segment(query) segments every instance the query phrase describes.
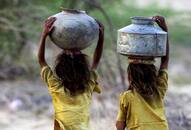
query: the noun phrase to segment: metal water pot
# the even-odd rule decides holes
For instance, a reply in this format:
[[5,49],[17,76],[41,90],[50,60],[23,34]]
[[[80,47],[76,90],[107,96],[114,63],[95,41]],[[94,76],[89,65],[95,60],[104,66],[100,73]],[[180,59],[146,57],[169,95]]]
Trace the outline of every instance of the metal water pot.
[[118,34],[117,51],[121,54],[129,56],[133,56],[150,57],[156,57],[165,56],[166,54],[166,46],[167,36],[167,32],[165,32],[160,28],[154,25],[154,21],[150,18],[140,17],[132,17],[132,24],[123,28],[118,30]]
[[59,13],[52,16],[50,17],[56,17],[56,20],[53,25],[55,27],[53,31],[50,35],[51,40],[59,47],[63,49],[80,50],[85,48],[89,46],[93,41],[98,39],[99,30],[99,26],[95,19],[86,14],[85,11],[74,10],[70,9],[65,9],[65,10]]

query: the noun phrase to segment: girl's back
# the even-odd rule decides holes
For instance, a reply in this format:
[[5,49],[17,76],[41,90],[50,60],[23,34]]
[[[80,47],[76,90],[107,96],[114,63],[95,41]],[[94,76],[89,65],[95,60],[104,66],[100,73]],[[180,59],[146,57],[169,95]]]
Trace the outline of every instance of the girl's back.
[[129,90],[125,92],[120,95],[120,108],[117,119],[119,121],[125,121],[126,125],[128,129],[129,130],[133,129],[134,130],[167,130],[168,126],[166,118],[164,112],[164,106],[163,102],[165,93],[166,93],[167,87],[167,82],[168,76],[166,71],[164,70],[160,70],[159,73],[157,80],[158,91],[159,95],[156,95],[149,99],[149,98],[144,97],[141,95],[135,90]]
[[90,80],[87,85],[87,89],[82,93],[74,95],[72,95],[68,92],[66,91],[62,85],[62,83],[57,76],[53,74],[52,70],[47,66],[46,66],[42,68],[41,74],[42,78],[47,84],[49,92],[50,93],[52,97],[55,114],[55,118],[58,123],[63,130],[87,130],[88,126],[89,118],[89,107],[91,102],[92,94],[94,91],[100,93],[100,88],[96,82],[97,78],[97,75],[95,71],[91,71],[90,75]]

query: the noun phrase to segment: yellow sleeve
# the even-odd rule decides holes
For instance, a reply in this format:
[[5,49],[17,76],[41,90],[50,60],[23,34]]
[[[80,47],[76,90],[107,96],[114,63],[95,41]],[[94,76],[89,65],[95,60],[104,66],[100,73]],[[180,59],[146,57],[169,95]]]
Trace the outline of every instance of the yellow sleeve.
[[94,84],[93,87],[93,92],[101,93],[101,88],[98,82],[97,81],[98,77],[98,73],[94,70],[92,72],[92,79]]
[[121,94],[120,97],[119,110],[118,109],[117,121],[126,121],[128,106],[128,102],[127,102],[124,94]]
[[159,69],[158,80],[158,86],[159,92],[162,98],[164,98],[165,95],[168,87],[168,74],[166,69],[161,69],[160,71]]
[[47,84],[49,92],[52,92],[57,90],[60,84],[59,80],[55,77],[50,67],[48,66],[44,66],[43,68],[42,66],[41,73],[41,77],[43,81]]
[[48,80],[53,76],[53,73],[49,66],[43,66],[41,69],[41,74],[40,72],[42,80],[46,83],[48,84]]

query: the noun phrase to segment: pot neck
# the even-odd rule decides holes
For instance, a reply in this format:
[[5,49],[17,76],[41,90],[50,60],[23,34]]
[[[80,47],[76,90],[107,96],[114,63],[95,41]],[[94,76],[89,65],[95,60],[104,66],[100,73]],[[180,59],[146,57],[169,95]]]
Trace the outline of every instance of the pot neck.
[[63,9],[63,11],[67,13],[78,14],[85,14],[86,12],[81,10],[71,9]]
[[154,21],[150,18],[140,17],[141,16],[137,16],[135,17],[131,17],[131,20],[133,24],[142,25],[154,25]]

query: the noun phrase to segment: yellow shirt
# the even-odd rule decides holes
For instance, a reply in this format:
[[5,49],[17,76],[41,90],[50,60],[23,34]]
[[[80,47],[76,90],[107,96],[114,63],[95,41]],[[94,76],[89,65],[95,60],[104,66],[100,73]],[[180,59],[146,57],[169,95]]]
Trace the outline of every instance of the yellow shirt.
[[61,81],[55,76],[50,68],[51,67],[46,66],[42,68],[41,72],[41,76],[43,80],[47,83],[49,92],[52,97],[53,104],[55,113],[55,118],[63,130],[89,130],[88,126],[89,120],[89,109],[92,98],[92,94],[94,91],[100,93],[101,91],[96,81],[97,79],[97,75],[95,71],[91,71],[91,79],[87,85],[88,85],[88,89],[83,93],[75,96],[71,96],[66,92],[64,90],[63,86],[61,86]]
[[126,123],[126,129],[129,130],[168,130],[168,126],[164,111],[164,97],[167,90],[168,83],[167,85],[168,77],[168,75],[166,71],[167,70],[160,70],[159,73],[158,77],[158,81],[159,97],[154,99],[151,101],[147,101],[138,93],[134,90],[129,90],[125,92],[120,95],[120,107],[117,118],[117,121],[125,121]]

